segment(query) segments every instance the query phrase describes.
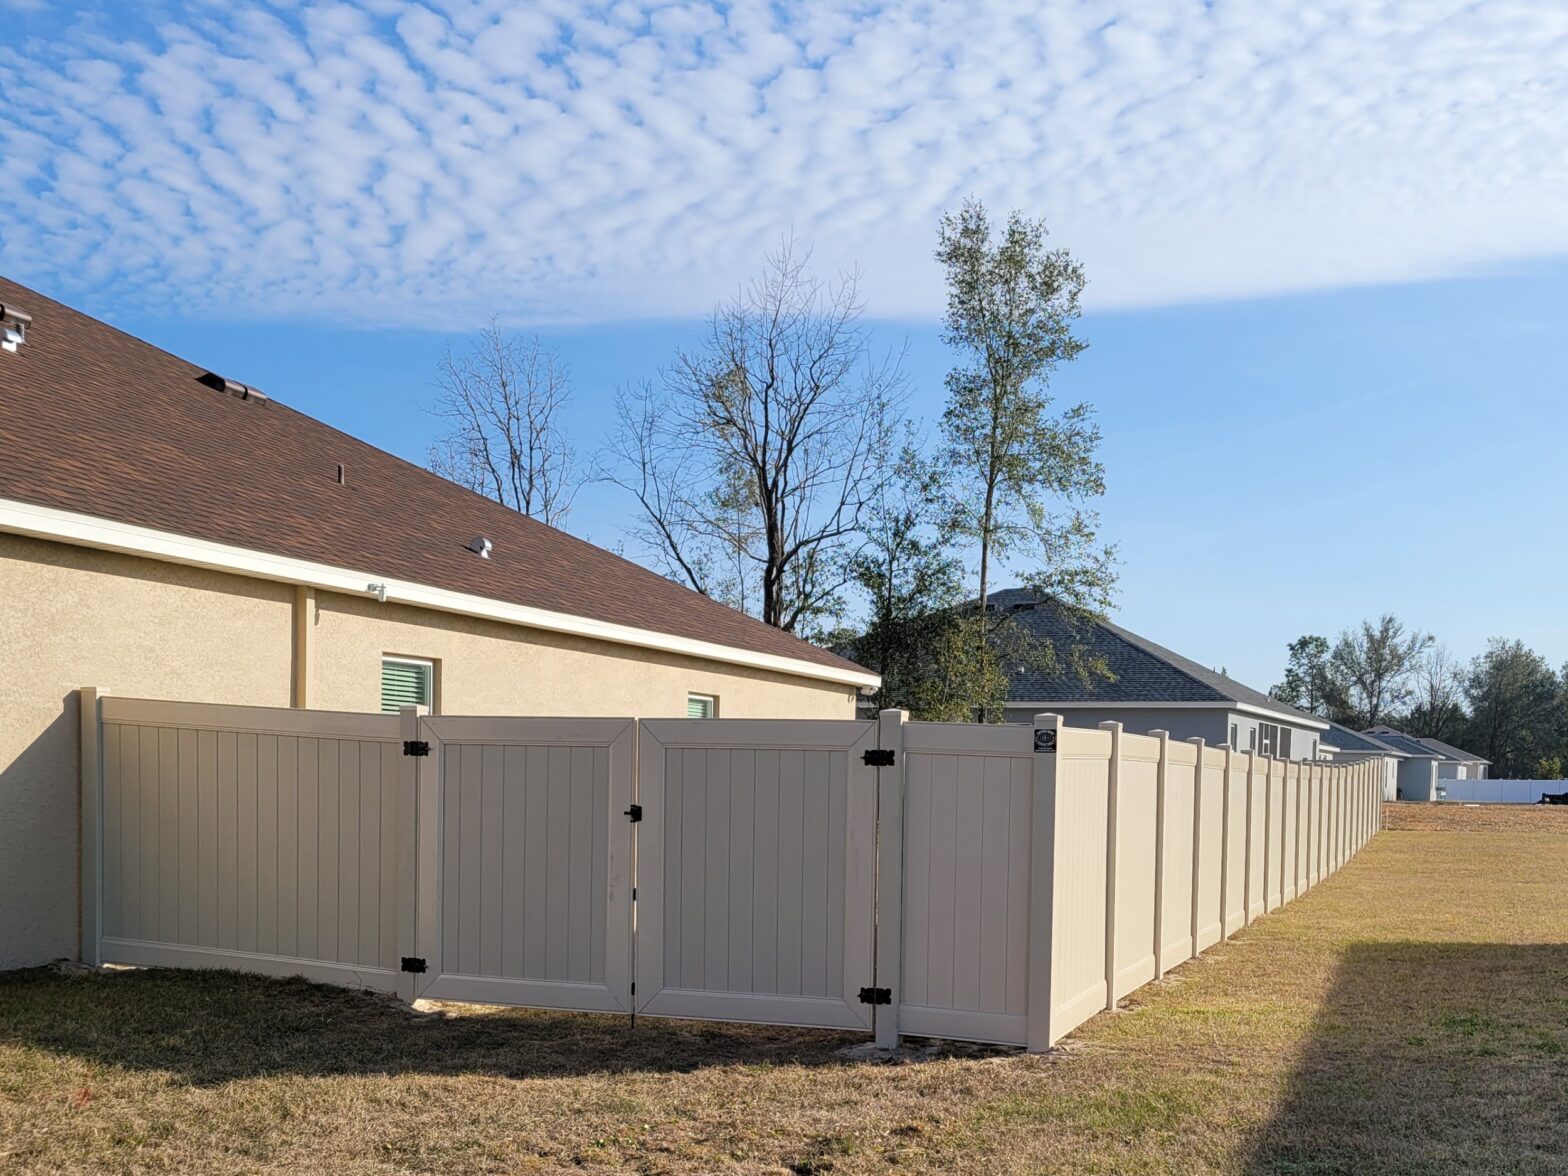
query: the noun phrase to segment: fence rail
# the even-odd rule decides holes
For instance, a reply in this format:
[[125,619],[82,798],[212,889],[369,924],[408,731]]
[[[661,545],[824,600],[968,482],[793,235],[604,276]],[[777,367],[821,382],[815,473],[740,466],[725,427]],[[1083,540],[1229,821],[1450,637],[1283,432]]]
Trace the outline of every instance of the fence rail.
[[348,714],[121,699],[83,690],[83,958],[93,963],[239,968],[443,999],[872,1030],[882,1046],[909,1034],[1047,1047],[1092,1015],[1308,890],[1346,862],[1380,825],[1382,797],[1374,765],[1292,762],[1121,730],[1071,728],[1049,713],[1029,727],[920,723],[888,711],[878,721],[550,719]]

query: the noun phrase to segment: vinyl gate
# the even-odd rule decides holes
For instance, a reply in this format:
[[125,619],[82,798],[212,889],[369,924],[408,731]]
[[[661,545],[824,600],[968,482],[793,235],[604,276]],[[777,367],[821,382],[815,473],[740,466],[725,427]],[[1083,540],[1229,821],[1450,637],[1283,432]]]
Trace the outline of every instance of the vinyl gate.
[[575,1010],[871,1030],[884,1046],[906,1033],[1046,1047],[1100,1009],[1307,890],[1345,863],[1378,827],[1382,797],[1374,765],[1292,764],[1195,742],[1065,726],[1051,714],[1030,727],[911,723],[892,710],[871,721],[506,718],[349,714],[120,699],[83,690],[83,958],[91,963],[233,968],[372,988],[400,995]]
[[866,752],[877,747],[877,724],[867,721],[650,720],[641,724],[638,785],[642,815],[638,838],[637,1012],[645,1014],[858,1029],[872,1028],[872,1005],[860,1002],[860,989],[874,987],[876,769],[866,764]]
[[632,825],[625,813],[632,801],[634,723],[630,720],[427,717],[417,719],[417,757],[416,941],[418,945],[414,997],[623,1013],[630,1010]]

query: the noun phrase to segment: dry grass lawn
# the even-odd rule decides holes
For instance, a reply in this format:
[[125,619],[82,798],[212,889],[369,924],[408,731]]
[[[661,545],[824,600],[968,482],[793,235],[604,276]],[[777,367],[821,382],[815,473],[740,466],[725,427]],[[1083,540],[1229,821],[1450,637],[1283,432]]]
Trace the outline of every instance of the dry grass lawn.
[[1394,806],[1387,830],[1334,879],[1134,997],[1127,1009],[1093,1019],[1050,1056],[939,1045],[891,1062],[857,1060],[843,1051],[860,1039],[840,1034],[642,1020],[632,1032],[623,1019],[449,1006],[444,1016],[413,1016],[389,1001],[348,991],[227,974],[148,971],[74,975],[44,970],[0,976],[0,1167],[12,1170],[580,1172],[999,1172],[1568,1173],[1568,808],[1471,809]]

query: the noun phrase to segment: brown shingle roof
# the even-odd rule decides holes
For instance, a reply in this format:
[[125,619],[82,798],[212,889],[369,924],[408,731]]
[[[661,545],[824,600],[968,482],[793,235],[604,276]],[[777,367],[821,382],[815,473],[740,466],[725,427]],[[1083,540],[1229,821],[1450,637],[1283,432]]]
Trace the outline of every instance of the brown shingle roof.
[[[31,503],[537,608],[863,673],[862,667],[686,589],[647,569],[515,512],[277,402],[251,403],[200,384],[198,367],[1,277],[0,303],[14,304],[33,315],[26,342],[17,353],[0,355],[0,497]],[[495,541],[492,559],[482,560],[464,546],[480,534]],[[336,483],[338,462],[347,466],[347,485]]]

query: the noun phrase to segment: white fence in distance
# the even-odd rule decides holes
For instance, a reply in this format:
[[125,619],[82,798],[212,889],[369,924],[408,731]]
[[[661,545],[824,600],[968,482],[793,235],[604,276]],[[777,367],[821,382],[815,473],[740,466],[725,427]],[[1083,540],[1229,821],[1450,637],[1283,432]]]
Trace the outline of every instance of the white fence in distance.
[[1545,794],[1557,795],[1568,792],[1568,780],[1469,779],[1440,778],[1438,782],[1439,799],[1446,802],[1486,804],[1537,804]]
[[403,996],[868,1030],[885,1046],[908,1034],[1047,1047],[1096,1012],[1310,889],[1351,857],[1380,824],[1382,798],[1372,766],[1288,761],[1123,732],[1117,723],[1084,730],[1043,714],[1034,728],[910,722],[898,711],[874,721],[550,719],[356,715],[121,699],[83,692],[83,957],[92,963],[226,967],[376,988]]

